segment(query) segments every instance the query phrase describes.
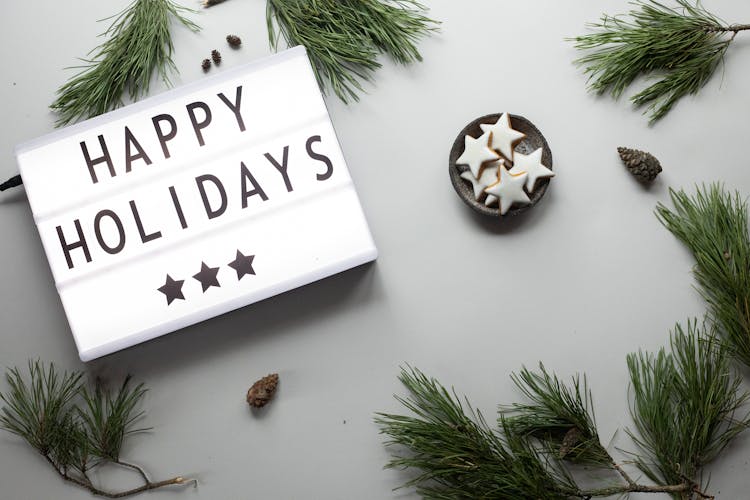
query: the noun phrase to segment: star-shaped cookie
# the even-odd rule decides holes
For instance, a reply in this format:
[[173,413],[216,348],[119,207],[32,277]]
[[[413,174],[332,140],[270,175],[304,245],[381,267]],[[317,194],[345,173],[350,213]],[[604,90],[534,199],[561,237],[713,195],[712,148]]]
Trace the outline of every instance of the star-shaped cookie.
[[514,174],[509,173],[505,166],[501,165],[498,171],[498,181],[484,190],[489,195],[493,195],[499,199],[499,207],[501,215],[505,215],[514,203],[525,204],[530,203],[530,199],[524,190],[527,175],[526,173]]
[[542,164],[542,149],[540,148],[528,155],[523,154],[516,152],[514,166],[510,171],[511,175],[523,172],[527,172],[526,185],[526,189],[531,194],[534,190],[537,179],[544,178],[550,178],[556,175],[554,172]]
[[510,117],[507,113],[503,113],[495,124],[480,124],[481,130],[486,133],[491,132],[491,136],[490,147],[498,151],[506,158],[511,161],[514,161],[514,147],[517,142],[526,137],[523,133],[513,129],[510,122]]
[[488,132],[478,138],[474,138],[468,135],[465,136],[465,147],[464,151],[456,161],[456,165],[468,165],[475,178],[479,178],[483,164],[490,161],[499,159],[499,155],[488,146],[490,135]]
[[484,189],[497,182],[498,174],[497,168],[500,164],[504,164],[504,160],[501,159],[481,169],[483,170],[477,179],[470,171],[465,171],[460,174],[460,177],[469,181],[472,185],[475,199],[479,200],[484,193]]

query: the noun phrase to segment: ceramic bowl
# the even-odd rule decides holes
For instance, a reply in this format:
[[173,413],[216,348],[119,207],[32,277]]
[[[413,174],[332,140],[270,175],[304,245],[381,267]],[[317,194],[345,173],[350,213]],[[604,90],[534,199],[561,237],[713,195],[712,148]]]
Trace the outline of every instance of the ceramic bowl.
[[[537,204],[546,193],[551,178],[538,179],[534,191],[528,195],[532,202],[525,205],[514,205],[501,217],[498,206],[485,206],[483,197],[480,202],[475,198],[471,184],[460,177],[461,173],[470,169],[465,165],[456,165],[456,159],[460,157],[464,150],[464,136],[469,135],[476,138],[483,134],[479,124],[495,124],[502,114],[496,113],[480,117],[467,124],[460,132],[456,138],[450,152],[449,163],[449,172],[452,183],[456,191],[463,201],[478,213],[495,217],[499,219],[520,214],[528,210]],[[548,169],[553,169],[553,164],[551,151],[545,138],[532,122],[522,116],[510,114],[510,120],[512,128],[525,134],[527,136],[515,145],[515,151],[525,154],[529,154],[537,149],[542,148],[542,162]],[[512,164],[506,160],[506,168],[510,169]]]

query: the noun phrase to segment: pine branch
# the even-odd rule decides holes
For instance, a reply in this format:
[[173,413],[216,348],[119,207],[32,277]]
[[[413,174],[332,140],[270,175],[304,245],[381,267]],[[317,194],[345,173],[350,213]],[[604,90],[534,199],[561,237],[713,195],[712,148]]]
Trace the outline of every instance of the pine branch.
[[608,93],[616,100],[638,77],[657,75],[660,79],[631,98],[636,107],[645,106],[652,124],[665,116],[682,97],[699,92],[723,60],[724,54],[738,32],[750,29],[750,25],[727,25],[702,7],[699,1],[677,0],[678,8],[670,8],[654,0],[634,1],[635,9],[630,11],[629,18],[603,15],[599,23],[594,24],[595,32],[572,39],[576,48],[589,53],[576,61],[589,76],[589,89],[598,94]]
[[554,375],[547,372],[544,365],[540,363],[540,373],[534,373],[523,367],[520,373],[511,375],[512,380],[524,396],[531,401],[531,404],[514,404],[508,407],[501,407],[502,418],[506,419],[513,432],[538,438],[552,446],[559,458],[575,462],[598,464],[608,466],[612,463],[611,457],[601,446],[593,412],[593,400],[584,376],[582,385],[579,376],[573,377],[572,388],[569,388]]
[[708,304],[710,318],[716,325],[722,337],[737,357],[750,367],[750,235],[748,231],[748,206],[738,192],[728,193],[718,184],[699,187],[694,195],[690,196],[683,191],[670,190],[673,210],[659,203],[656,210],[659,221],[690,249],[696,260],[694,273],[700,292]]
[[30,381],[26,381],[17,368],[13,368],[6,373],[6,380],[11,389],[6,393],[0,393],[0,398],[5,404],[0,415],[0,427],[24,439],[35,449],[44,455],[51,453],[59,456],[61,465],[68,465],[70,456],[70,440],[74,437],[70,431],[73,425],[74,401],[82,389],[82,373],[60,373],[51,364],[48,369],[38,361],[29,361],[28,366]]
[[[63,480],[86,489],[95,495],[111,498],[121,498],[172,485],[197,484],[195,480],[176,477],[161,481],[151,481],[140,466],[120,460],[120,456],[124,438],[143,429],[133,429],[133,425],[144,413],[138,410],[146,391],[142,383],[131,389],[128,376],[118,391],[111,393],[99,385],[92,391],[83,384],[83,373],[76,372],[60,374],[51,363],[47,368],[38,361],[29,363],[28,381],[16,368],[8,370],[6,377],[10,390],[6,393],[0,393],[0,398],[5,404],[0,413],[0,427],[22,438],[42,455]],[[111,463],[136,471],[142,480],[142,485],[124,491],[112,492],[94,484],[87,473],[92,470],[107,463]]]
[[[733,418],[748,397],[739,391],[739,379],[731,373],[727,353],[692,322],[686,334],[678,327],[672,337],[673,356],[662,351],[656,357],[642,353],[628,358],[636,398],[633,413],[637,428],[643,435],[632,433],[645,455],[636,455],[636,463],[657,485],[640,484],[633,480],[599,443],[593,416],[593,401],[585,382],[574,376],[572,386],[567,386],[541,366],[538,374],[525,369],[511,378],[530,402],[501,408],[498,430],[491,429],[479,411],[435,380],[410,367],[402,370],[399,378],[410,393],[406,398],[395,397],[413,416],[378,413],[375,419],[381,433],[387,436],[386,445],[400,450],[388,464],[387,468],[416,469],[419,475],[401,487],[416,487],[418,493],[427,499],[526,498],[562,499],[603,497],[633,493],[667,493],[687,499],[712,497],[701,490],[693,478],[750,423],[747,417],[737,421]],[[580,488],[566,466],[569,462],[585,462],[595,471],[609,473],[612,484],[599,488]],[[663,398],[675,411],[674,426],[662,440],[659,432],[665,432],[667,418],[653,418],[651,409],[658,406]],[[674,471],[677,463],[689,466],[691,474],[664,474],[650,466],[652,462],[669,464],[666,471]],[[670,359],[674,370],[652,369],[652,359]],[[565,454],[560,452],[572,428],[578,432]],[[663,446],[669,439],[673,448]],[[633,360],[643,359],[642,366]]]
[[119,464],[119,455],[124,438],[129,435],[146,429],[132,429],[133,423],[143,416],[143,411],[135,412],[136,408],[145,395],[146,389],[142,383],[132,389],[128,388],[131,377],[127,377],[122,386],[115,396],[104,389],[98,381],[93,392],[88,389],[84,388],[82,395],[86,405],[84,409],[80,409],[80,417],[85,424],[89,432],[91,450],[94,455]]
[[102,35],[109,38],[97,48],[92,59],[83,59],[83,70],[57,90],[57,98],[50,107],[60,115],[56,126],[62,126],[79,119],[97,116],[122,105],[122,96],[127,92],[132,100],[137,100],[149,90],[152,78],[156,73],[165,84],[170,85],[169,74],[177,71],[171,56],[174,50],[171,34],[172,17],[192,31],[200,31],[199,27],[182,14],[195,11],[179,6],[171,0],[135,0],[123,11],[114,17],[114,21]]
[[546,455],[533,447],[526,437],[509,431],[507,439],[490,428],[481,414],[437,382],[414,368],[403,369],[399,378],[411,394],[406,398],[396,397],[415,417],[378,413],[376,419],[382,433],[388,436],[387,444],[404,446],[412,452],[408,455],[397,456],[387,464],[388,468],[412,468],[422,471],[420,475],[403,486],[415,486],[423,498],[434,499],[505,498],[567,498],[566,492],[575,489],[574,485],[563,469],[558,468]]
[[418,41],[436,30],[438,23],[424,15],[425,7],[413,0],[267,0],[267,22],[269,42],[273,49],[277,49],[279,37],[283,37],[288,46],[301,45],[305,46],[320,86],[324,91],[329,88],[343,101],[358,100],[358,95],[363,89],[361,81],[370,81],[375,71],[381,66],[377,59],[379,54],[386,53],[398,63],[405,64],[423,60],[416,46]]
[[651,480],[661,485],[675,484],[686,480],[696,486],[702,467],[714,460],[733,439],[750,425],[750,414],[739,415],[748,400],[748,393],[741,391],[741,379],[732,369],[728,349],[717,341],[713,331],[691,320],[685,331],[678,323],[670,338],[671,354],[662,348],[656,355],[642,352],[629,355],[627,359],[633,393],[631,413],[638,433],[629,432],[643,454],[636,457],[635,463]]

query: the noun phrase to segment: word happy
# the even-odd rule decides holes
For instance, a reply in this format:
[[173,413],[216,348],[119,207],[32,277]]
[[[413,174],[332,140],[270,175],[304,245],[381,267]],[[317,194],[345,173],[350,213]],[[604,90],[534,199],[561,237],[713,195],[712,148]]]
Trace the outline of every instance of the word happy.
[[[106,165],[111,177],[117,177],[117,172],[104,136],[99,134],[98,139],[101,155],[93,158],[86,141],[81,141],[80,146],[84,161],[89,171],[92,182],[97,185],[99,179],[96,169],[98,165]],[[196,101],[185,105],[186,112],[199,147],[204,147],[206,143],[203,134],[203,130],[209,127],[213,120],[213,113],[210,106],[205,101]],[[161,153],[166,161],[171,157],[169,142],[176,138],[178,133],[178,127],[176,119],[169,113],[154,115],[151,120],[154,129],[154,133],[161,147]],[[131,173],[134,162],[141,160],[147,165],[154,163],[149,155],[127,125],[124,129],[124,173]],[[246,128],[241,111],[242,91],[243,86],[237,86],[234,101],[226,97],[224,93],[216,94],[220,101],[232,112],[240,132],[244,132]]]

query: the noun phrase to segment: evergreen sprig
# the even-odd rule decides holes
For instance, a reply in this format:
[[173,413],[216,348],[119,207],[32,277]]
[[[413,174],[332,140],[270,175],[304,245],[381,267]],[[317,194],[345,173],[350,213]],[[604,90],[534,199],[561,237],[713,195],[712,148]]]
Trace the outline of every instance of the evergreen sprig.
[[61,374],[51,365],[48,370],[38,362],[29,362],[28,368],[30,377],[28,383],[17,368],[10,369],[6,376],[10,390],[6,393],[0,393],[0,398],[7,404],[0,414],[0,427],[22,437],[33,447],[44,455],[50,454],[63,465],[68,464],[70,456],[68,446],[71,437],[67,434],[75,418],[75,408],[73,401],[82,391],[82,374],[65,372]]
[[[19,436],[40,453],[64,480],[86,489],[95,495],[111,498],[120,498],[167,486],[194,483],[194,480],[177,477],[161,481],[152,482],[140,466],[122,461],[120,457],[124,438],[143,429],[134,429],[132,425],[142,417],[143,411],[138,410],[146,393],[143,383],[131,388],[129,376],[114,394],[98,384],[92,391],[83,381],[83,374],[79,372],[60,373],[52,363],[47,366],[38,361],[29,361],[27,380],[16,367],[8,370],[5,378],[11,390],[0,394],[0,398],[5,404],[0,412],[0,428]],[[125,491],[114,492],[103,489],[92,481],[89,471],[107,463],[115,464],[136,471],[142,479],[142,485]]]
[[288,46],[303,45],[306,49],[319,83],[324,91],[329,88],[344,102],[358,99],[358,93],[364,90],[361,81],[370,81],[375,70],[381,66],[377,59],[379,54],[385,53],[391,56],[397,63],[406,64],[422,60],[416,45],[418,41],[437,29],[438,23],[425,15],[426,8],[414,0],[267,0],[267,22],[269,42],[273,49],[277,49],[279,38],[283,37]]
[[638,467],[652,480],[658,484],[672,484],[688,479],[697,485],[702,467],[713,460],[732,440],[750,424],[750,417],[742,410],[748,399],[748,394],[741,390],[741,379],[731,366],[731,356],[725,346],[718,342],[712,329],[691,320],[685,330],[678,323],[670,339],[671,353],[662,348],[657,354],[638,352],[627,357],[633,395],[632,414],[637,433],[630,433],[642,453],[634,459]]
[[[397,400],[417,416],[407,416],[378,413],[376,419],[382,433],[388,436],[387,444],[407,447],[412,454],[398,456],[388,463],[388,468],[413,468],[422,472],[403,487],[416,486],[418,492],[426,499],[484,498],[566,498],[562,489],[573,489],[574,485],[564,469],[549,465],[546,455],[536,448],[521,434],[508,431],[507,437],[490,427],[480,412],[445,388],[433,378],[429,378],[417,369],[402,369],[399,379],[410,392],[407,398],[396,396]],[[510,429],[509,423],[504,422],[505,429]]]
[[719,183],[700,187],[693,196],[682,190],[669,190],[674,209],[659,203],[656,211],[659,219],[671,232],[691,250],[696,261],[694,272],[700,292],[708,304],[710,317],[724,340],[728,343],[732,350],[746,365],[750,366],[750,237],[748,226],[748,206],[738,192],[728,194]]
[[[686,331],[678,325],[671,336],[672,355],[662,350],[656,355],[640,352],[627,357],[635,399],[631,411],[636,427],[631,433],[641,452],[634,454],[636,464],[656,485],[639,484],[619,465],[600,443],[593,413],[593,399],[585,380],[576,375],[568,386],[541,365],[537,373],[524,368],[511,378],[529,402],[500,407],[498,428],[490,428],[480,412],[436,380],[411,367],[403,369],[399,378],[409,392],[409,397],[395,397],[412,415],[378,413],[375,419],[389,446],[400,450],[388,464],[388,468],[415,469],[419,474],[403,487],[413,486],[426,499],[506,499],[529,498],[559,499],[603,497],[633,493],[666,493],[682,499],[710,498],[701,488],[701,469],[719,454],[750,422],[748,415],[740,415],[749,396],[740,389],[740,378],[730,369],[731,358],[727,349],[715,342],[712,332],[696,322],[690,322]],[[580,487],[571,466],[576,463],[587,463],[591,472],[598,471],[609,484],[598,488]]]
[[750,29],[750,25],[728,25],[706,10],[699,1],[677,0],[677,8],[672,8],[653,0],[633,2],[636,8],[629,12],[629,18],[603,15],[599,23],[593,24],[596,32],[574,38],[576,49],[590,52],[576,61],[589,76],[589,89],[598,94],[608,93],[616,99],[640,76],[657,75],[660,79],[631,98],[636,107],[646,106],[646,112],[650,113],[650,124],[664,117],[683,96],[697,93],[708,81],[722,60],[727,49],[738,32]]
[[611,462],[610,456],[601,446],[596,426],[593,408],[593,399],[585,377],[573,376],[570,389],[554,374],[550,374],[541,362],[538,372],[533,372],[524,367],[519,373],[511,375],[513,382],[530,403],[517,403],[505,408],[501,407],[502,415],[514,433],[536,437],[548,443],[559,457],[574,462],[602,464],[608,466]]
[[135,433],[148,430],[144,428],[134,429],[132,425],[144,415],[143,410],[137,411],[138,406],[143,399],[147,390],[142,383],[132,388],[130,386],[131,377],[127,376],[117,393],[113,394],[105,389],[98,382],[93,390],[85,387],[82,393],[86,408],[79,409],[79,415],[88,430],[89,445],[94,455],[115,462],[119,462],[122,445],[125,437]]
[[185,13],[194,11],[181,6],[170,0],[135,0],[124,10],[115,16],[111,25],[102,35],[108,39],[93,51],[93,57],[84,59],[83,69],[57,90],[57,98],[50,107],[59,115],[57,126],[61,126],[77,120],[96,116],[121,106],[123,95],[127,92],[132,100],[136,100],[148,92],[152,78],[156,73],[167,85],[171,85],[170,73],[177,71],[172,59],[173,47],[171,32],[172,18],[176,19],[190,30],[199,31],[199,26],[185,17]]

